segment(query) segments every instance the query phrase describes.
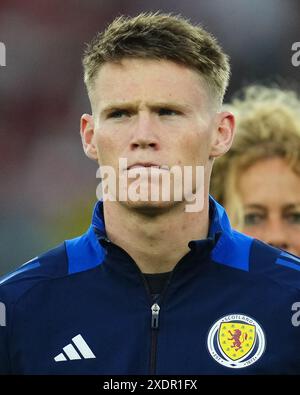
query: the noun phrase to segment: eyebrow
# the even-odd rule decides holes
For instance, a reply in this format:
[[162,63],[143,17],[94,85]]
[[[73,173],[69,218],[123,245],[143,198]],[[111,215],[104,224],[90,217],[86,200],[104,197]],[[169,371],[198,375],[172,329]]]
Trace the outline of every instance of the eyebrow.
[[245,207],[247,209],[255,209],[263,211],[267,210],[266,209],[263,205],[257,204],[246,204]]
[[296,202],[296,203],[289,204],[284,206],[283,208],[285,211],[295,209],[300,209],[300,202]]
[[[168,101],[166,102],[162,102],[150,103],[146,104],[146,107],[150,108],[152,111],[156,111],[162,108],[170,108],[178,111],[185,112],[191,111],[191,106],[187,104],[182,104],[174,102]],[[137,111],[138,107],[139,107],[139,103],[131,103],[117,102],[113,103],[113,102],[105,105],[100,112],[100,116],[106,115],[115,110],[120,110]]]
[[[298,208],[300,211],[300,202],[298,202],[294,203],[288,204],[282,207],[283,210],[286,211],[296,209]],[[263,205],[259,204],[246,204],[245,207],[245,209],[254,209],[264,211],[266,211],[266,209]]]

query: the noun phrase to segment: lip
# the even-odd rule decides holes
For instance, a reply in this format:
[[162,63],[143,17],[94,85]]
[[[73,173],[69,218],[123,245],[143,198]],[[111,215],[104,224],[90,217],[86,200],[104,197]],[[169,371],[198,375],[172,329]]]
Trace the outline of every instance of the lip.
[[135,168],[143,167],[145,168],[150,167],[161,168],[161,166],[155,163],[149,162],[137,162],[139,163],[135,163],[129,166],[128,166],[127,170],[129,170]]

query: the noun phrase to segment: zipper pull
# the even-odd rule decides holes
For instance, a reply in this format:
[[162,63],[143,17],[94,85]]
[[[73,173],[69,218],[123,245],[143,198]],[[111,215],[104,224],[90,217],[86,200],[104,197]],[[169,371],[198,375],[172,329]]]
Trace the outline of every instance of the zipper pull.
[[151,328],[156,329],[158,329],[159,325],[159,316],[160,306],[156,303],[154,303],[151,307],[152,315]]

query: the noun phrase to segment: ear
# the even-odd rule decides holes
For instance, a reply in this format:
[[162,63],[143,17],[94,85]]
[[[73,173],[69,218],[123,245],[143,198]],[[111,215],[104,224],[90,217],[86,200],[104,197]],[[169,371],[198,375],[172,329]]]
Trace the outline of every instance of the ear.
[[234,115],[231,113],[226,111],[226,112],[217,113],[214,134],[211,147],[209,159],[213,159],[223,155],[229,150],[232,144],[234,133],[235,122]]
[[81,117],[80,126],[80,131],[83,147],[85,153],[90,159],[94,160],[98,160],[98,156],[96,147],[94,144],[94,121],[92,115],[87,114],[83,114]]

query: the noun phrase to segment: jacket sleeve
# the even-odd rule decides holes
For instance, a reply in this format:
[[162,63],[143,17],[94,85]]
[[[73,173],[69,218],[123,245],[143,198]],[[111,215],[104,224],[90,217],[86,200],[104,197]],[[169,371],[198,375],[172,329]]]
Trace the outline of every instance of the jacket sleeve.
[[9,327],[8,316],[8,307],[5,301],[2,292],[0,285],[0,375],[10,374],[11,373],[9,353],[8,336]]

